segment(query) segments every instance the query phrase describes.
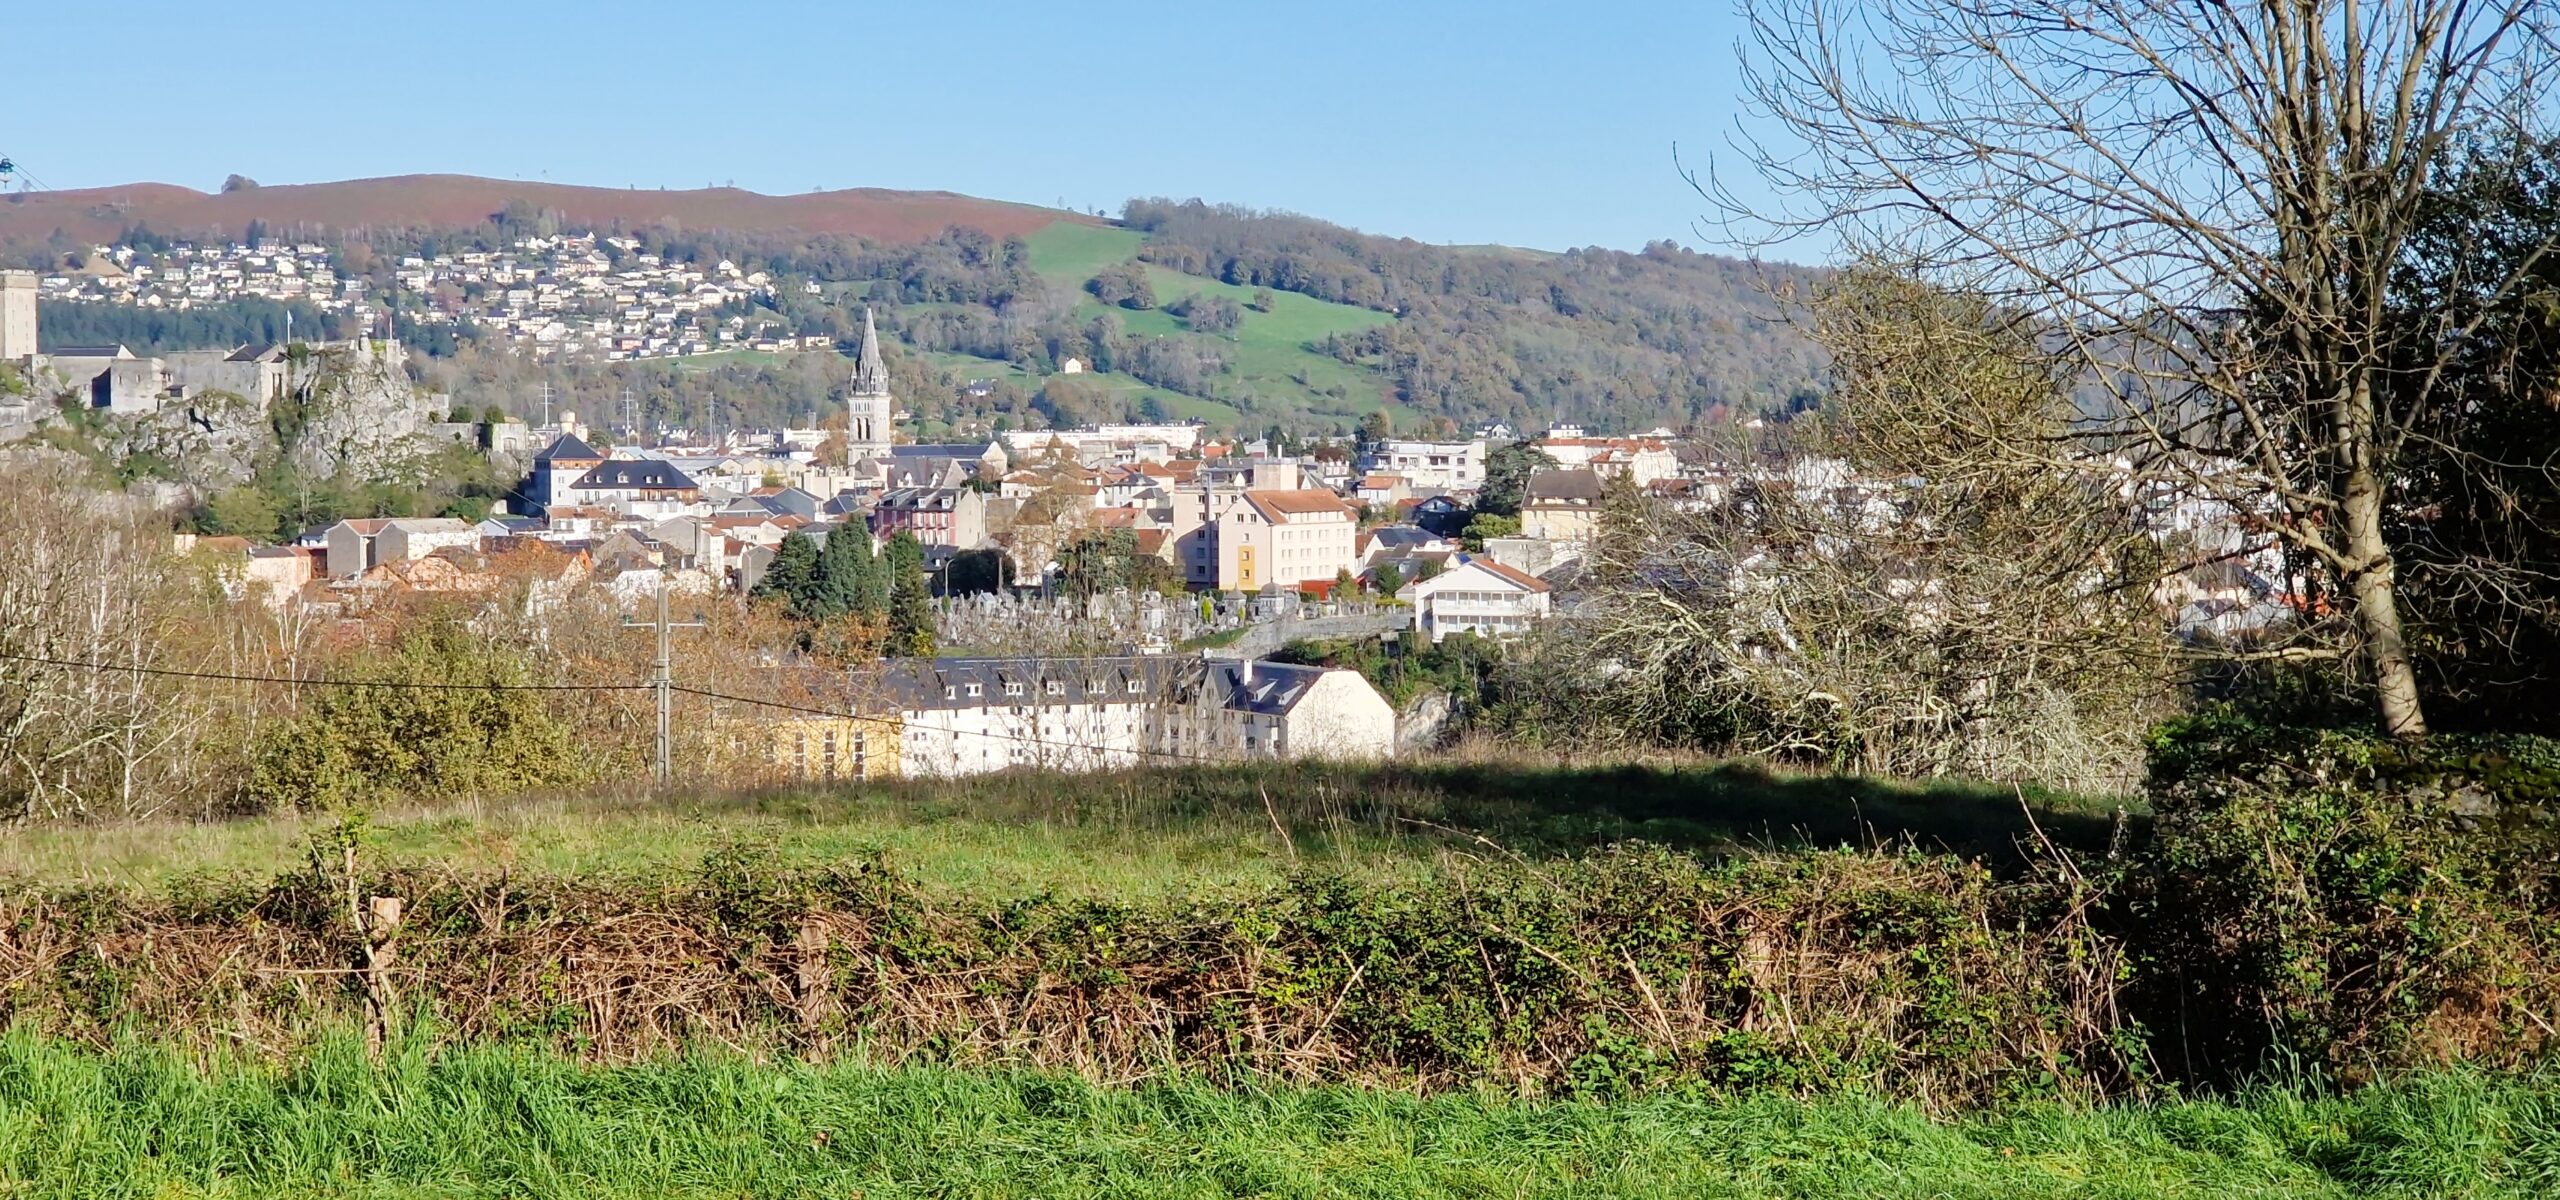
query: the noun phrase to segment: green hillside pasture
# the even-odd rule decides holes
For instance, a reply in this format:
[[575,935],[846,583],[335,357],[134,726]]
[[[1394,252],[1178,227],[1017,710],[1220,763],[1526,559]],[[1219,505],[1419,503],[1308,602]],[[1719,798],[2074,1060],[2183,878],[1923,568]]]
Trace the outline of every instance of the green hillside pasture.
[[[1385,381],[1376,372],[1346,364],[1308,348],[1331,334],[1360,332],[1393,322],[1385,313],[1322,301],[1293,293],[1275,292],[1273,312],[1245,311],[1241,327],[1225,339],[1231,364],[1225,383],[1246,388],[1264,398],[1266,411],[1298,411],[1350,420],[1386,406]],[[1226,296],[1242,305],[1251,299],[1253,290],[1151,266],[1147,271],[1159,305],[1172,305],[1191,293]],[[1163,336],[1189,332],[1186,323],[1163,309],[1133,310],[1107,307],[1089,299],[1078,307],[1081,320],[1110,311],[1133,336]],[[1341,399],[1323,393],[1337,386],[1346,394]]]
[[1115,1090],[1056,1075],[773,1061],[710,1053],[625,1066],[587,1066],[529,1050],[395,1041],[372,1066],[358,1037],[335,1035],[273,1064],[228,1057],[206,1066],[148,1042],[97,1051],[17,1031],[0,1039],[0,1176],[10,1197],[118,1200],[224,1197],[472,1198],[993,1197],[1902,1197],[2547,1197],[2560,1191],[2551,1120],[2560,1080],[2441,1075],[2329,1099],[2280,1094],[2087,1110],[2038,1105],[1954,1121],[1859,1097],[1811,1101],[1774,1096],[1668,1096],[1607,1104],[1523,1101],[1486,1093],[1425,1097],[1344,1087],[1217,1087],[1186,1081]]
[[[1272,313],[1246,310],[1241,328],[1229,340],[1232,367],[1227,382],[1249,388],[1265,400],[1264,409],[1273,415],[1302,412],[1354,420],[1387,404],[1380,375],[1306,349],[1334,333],[1356,333],[1392,322],[1388,314],[1276,290]],[[1055,285],[1075,290],[1104,267],[1133,259],[1146,238],[1137,231],[1060,222],[1029,237],[1034,269]],[[1255,290],[1150,265],[1146,270],[1159,304],[1171,304],[1192,293],[1226,296],[1241,305],[1251,301]],[[1119,317],[1132,336],[1159,336],[1187,332],[1185,323],[1163,311],[1109,308],[1088,298],[1076,311],[1082,321],[1107,311]],[[1194,403],[1189,411],[1167,404],[1178,415],[1222,423],[1204,404]],[[1226,405],[1215,405],[1230,424],[1240,415]],[[1323,393],[1338,386],[1348,398],[1338,399]]]
[[[1242,423],[1243,413],[1231,405],[1152,386],[1123,372],[1085,372],[1073,377],[1080,381],[1124,395],[1133,405],[1144,396],[1152,395],[1174,420],[1200,420],[1217,429],[1237,429]],[[937,352],[927,355],[934,365],[967,378],[1003,378],[1026,392],[1036,391],[1049,376],[1036,375],[1014,364],[957,353]]]
[[1131,260],[1146,239],[1140,231],[1063,221],[1050,225],[1027,238],[1034,271],[1053,284],[1075,290],[1106,266]]

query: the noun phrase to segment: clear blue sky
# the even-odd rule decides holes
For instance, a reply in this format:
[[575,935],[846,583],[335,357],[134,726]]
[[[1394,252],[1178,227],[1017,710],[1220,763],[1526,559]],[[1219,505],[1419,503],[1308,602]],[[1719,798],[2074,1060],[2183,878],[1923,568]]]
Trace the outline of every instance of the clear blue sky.
[[1394,0],[1160,4],[1003,3],[986,0],[544,3],[349,4],[294,0],[239,4],[186,0],[17,0],[8,19],[11,104],[0,108],[0,148],[55,189],[160,180],[209,190],[234,171],[270,184],[436,171],[614,186],[736,185],[770,193],[857,186],[930,189],[1112,212],[1130,195],[1189,196],[1295,210],[1376,232],[1438,242],[1633,248],[1662,237],[1713,250],[1693,228],[1706,206],[1679,177],[1672,158],[1723,150],[1735,119],[1734,21],[1727,3]]

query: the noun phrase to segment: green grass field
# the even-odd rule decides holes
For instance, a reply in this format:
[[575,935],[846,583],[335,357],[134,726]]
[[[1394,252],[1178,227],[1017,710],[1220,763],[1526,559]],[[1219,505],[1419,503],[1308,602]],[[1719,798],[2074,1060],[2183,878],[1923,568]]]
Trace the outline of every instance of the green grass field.
[[1107,266],[1132,259],[1146,238],[1144,234],[1136,230],[1063,221],[1045,227],[1026,239],[1031,251],[1031,266],[1044,280],[1075,288]]
[[1117,1090],[1050,1075],[757,1062],[715,1053],[630,1066],[586,1066],[520,1049],[440,1048],[423,1038],[393,1044],[375,1067],[354,1037],[329,1037],[273,1065],[234,1059],[199,1065],[143,1042],[100,1053],[18,1032],[0,1040],[0,1194],[71,1200],[285,1197],[831,1198],[956,1197],[1940,1197],[2547,1197],[2560,1191],[2560,1083],[2446,1075],[2330,1100],[2271,1093],[2242,1100],[2074,1111],[2045,1105],[1951,1121],[1875,1101],[1665,1096],[1601,1106],[1463,1094],[1433,1098],[1338,1088],[1222,1088],[1180,1083]]
[[[1140,397],[1151,396],[1176,420],[1199,419],[1221,428],[1235,426],[1242,418],[1242,411],[1226,404],[1151,386],[1123,372],[1087,372],[1075,377],[1089,385],[1124,394],[1133,405]],[[926,355],[936,366],[968,378],[1001,378],[1026,391],[1037,390],[1043,379],[1010,363],[958,353],[937,352]]]
[[[1430,870],[1445,853],[1560,856],[1633,839],[1706,852],[1754,847],[1910,844],[2008,860],[2031,831],[2022,799],[2010,789],[1770,772],[1751,764],[1692,760],[1564,764],[1484,753],[1447,760],[1376,766],[1285,764],[1061,777],[1031,773],[729,794],[619,795],[429,804],[371,814],[372,846],[388,862],[475,871],[514,870],[566,875],[642,875],[693,868],[709,852],[741,841],[769,845],[783,864],[830,862],[876,846],[924,883],[988,896],[1042,891],[1136,899],[1270,885],[1304,862],[1366,874]],[[0,880],[119,883],[151,888],[193,876],[263,875],[291,867],[330,818],[290,814],[218,823],[154,822],[95,826],[28,826],[0,840]],[[2039,830],[2066,844],[2102,849],[2113,834],[2111,801],[2029,792]]]
[[[1262,411],[1310,413],[1352,421],[1387,404],[1379,375],[1306,349],[1333,333],[1353,333],[1393,322],[1389,314],[1278,291],[1270,314],[1247,309],[1242,325],[1229,339],[1232,367],[1227,380],[1256,394]],[[1059,287],[1078,288],[1103,267],[1132,259],[1145,238],[1135,231],[1059,223],[1030,237],[1034,268]],[[1226,296],[1241,305],[1253,299],[1254,290],[1151,266],[1147,273],[1160,305],[1169,305],[1192,293]],[[1108,312],[1118,317],[1133,336],[1160,336],[1188,332],[1183,320],[1161,310],[1131,310],[1105,306],[1088,298],[1075,312],[1081,321]],[[1168,404],[1179,415],[1227,425],[1242,415],[1223,403],[1187,412]]]

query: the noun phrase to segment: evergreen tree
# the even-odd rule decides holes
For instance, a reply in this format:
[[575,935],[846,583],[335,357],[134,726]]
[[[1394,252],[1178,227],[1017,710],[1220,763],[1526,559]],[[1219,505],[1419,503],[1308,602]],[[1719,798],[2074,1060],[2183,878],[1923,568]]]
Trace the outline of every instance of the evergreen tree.
[[1393,562],[1385,562],[1375,569],[1372,576],[1371,591],[1387,599],[1394,599],[1405,583],[1402,573]]
[[786,535],[777,548],[775,557],[752,591],[755,597],[777,597],[795,614],[801,613],[802,598],[809,592],[818,572],[820,555],[816,544],[804,534],[795,531]]
[[801,615],[814,619],[826,619],[852,611],[863,610],[862,600],[866,582],[871,575],[873,554],[867,529],[850,521],[829,534],[818,556],[809,606]]
[[889,635],[887,646],[888,654],[927,657],[936,652],[935,624],[923,569],[924,557],[921,545],[911,533],[901,532],[889,541],[884,564],[889,577],[888,610]]
[[894,568],[890,559],[873,548],[872,541],[866,530],[863,542],[866,551],[849,600],[853,610],[873,619],[886,618],[890,609],[892,576]]

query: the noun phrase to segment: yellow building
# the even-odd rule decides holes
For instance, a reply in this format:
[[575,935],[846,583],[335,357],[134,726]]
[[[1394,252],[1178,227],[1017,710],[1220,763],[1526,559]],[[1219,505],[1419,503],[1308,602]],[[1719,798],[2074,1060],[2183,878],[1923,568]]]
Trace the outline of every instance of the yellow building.
[[796,716],[773,721],[767,725],[769,760],[775,775],[783,778],[822,781],[853,781],[901,777],[901,723],[893,717],[848,717]]

